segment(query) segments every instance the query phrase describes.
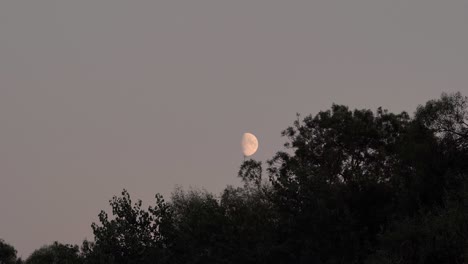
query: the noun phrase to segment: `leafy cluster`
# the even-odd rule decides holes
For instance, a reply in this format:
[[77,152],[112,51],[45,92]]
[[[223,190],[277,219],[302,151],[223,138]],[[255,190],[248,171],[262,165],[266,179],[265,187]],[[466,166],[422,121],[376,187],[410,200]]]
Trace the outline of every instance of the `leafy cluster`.
[[[126,190],[111,200],[112,216],[103,211],[99,215],[99,223],[93,223],[94,241],[85,241],[80,249],[76,246],[55,244],[36,250],[24,263],[81,263],[86,264],[179,263],[195,264],[226,263],[321,263],[325,264],[346,263],[367,264],[390,263],[406,264],[453,263],[468,263],[468,146],[468,99],[457,92],[420,105],[412,118],[406,112],[395,114],[379,108],[375,113],[369,110],[352,110],[342,105],[333,105],[331,109],[299,119],[282,133],[288,140],[284,149],[273,156],[266,166],[267,177],[263,178],[262,162],[247,160],[240,166],[239,175],[244,184],[242,188],[229,186],[218,196],[205,191],[176,189],[169,201],[157,194],[155,204],[144,210],[141,200],[134,202]],[[0,264],[17,263],[15,249],[0,240]]]

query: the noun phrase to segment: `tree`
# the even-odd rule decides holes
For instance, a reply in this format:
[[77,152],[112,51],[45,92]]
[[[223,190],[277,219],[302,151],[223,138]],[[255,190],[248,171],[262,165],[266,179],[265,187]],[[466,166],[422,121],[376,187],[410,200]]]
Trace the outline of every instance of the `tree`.
[[442,94],[441,98],[437,100],[431,100],[424,105],[418,107],[415,117],[415,121],[435,135],[438,144],[437,148],[443,155],[444,166],[449,168],[449,174],[445,176],[444,187],[451,188],[456,188],[460,186],[459,182],[465,172],[468,171],[468,144],[468,98],[463,96],[459,92],[452,94]]
[[393,169],[399,162],[395,151],[409,123],[409,116],[405,113],[395,115],[379,109],[376,115],[368,110],[358,110],[350,111],[346,106],[334,105],[331,110],[318,113],[315,117],[307,115],[302,122],[296,121],[293,126],[286,129],[283,133],[290,141],[286,145],[288,152],[280,151],[269,162],[268,172],[276,193],[276,201],[281,211],[285,225],[283,232],[285,251],[291,254],[291,261],[302,263],[313,261],[321,263],[346,263],[361,262],[376,244],[376,236],[388,220],[389,212],[393,206],[392,188],[389,183],[397,172]]
[[79,248],[75,245],[62,244],[55,242],[51,245],[45,246],[35,251],[26,259],[25,264],[82,264],[82,259],[79,253]]
[[275,263],[275,257],[279,216],[275,207],[271,200],[272,189],[267,185],[255,186],[240,188],[228,187],[223,191],[220,202],[226,221],[225,228],[226,246],[229,250],[231,263]]
[[170,209],[164,200],[161,195],[156,195],[156,203],[154,207],[149,206],[148,210],[141,209],[142,201],[140,200],[133,204],[129,194],[126,190],[123,190],[121,197],[114,197],[110,202],[114,219],[109,219],[107,213],[103,211],[99,214],[100,225],[93,223],[92,227],[95,238],[93,243],[85,241],[83,245],[83,249],[86,253],[86,259],[87,263],[113,263],[118,264],[141,263],[147,263],[157,261],[162,262],[164,259],[163,250],[166,246],[166,239],[165,234],[169,232]]
[[259,187],[261,186],[262,180],[262,174],[263,170],[262,167],[262,163],[251,159],[250,160],[244,161],[242,164],[238,173],[239,178],[241,178],[243,182],[246,189],[253,185]]
[[390,228],[379,236],[382,243],[378,251],[370,257],[368,263],[398,263],[407,264],[445,263],[464,264],[468,259],[468,210],[465,205],[468,201],[468,189],[465,184],[461,202],[457,196],[450,195],[447,199],[444,206],[430,209],[432,210],[424,209],[419,211],[413,217],[409,217],[392,222]]
[[[410,138],[413,143],[408,145],[401,157],[410,164],[413,172],[397,190],[400,194],[405,193],[409,196],[416,197],[418,206],[413,210],[413,214],[401,214],[401,208],[398,213],[401,217],[395,219],[386,231],[380,235],[381,247],[371,258],[371,263],[466,263],[468,259],[468,210],[466,206],[468,202],[468,169],[466,161],[468,157],[467,117],[468,107],[467,98],[457,93],[451,95],[443,94],[439,100],[432,100],[424,105],[419,106],[414,119]],[[400,203],[407,206],[410,199],[401,199],[405,195],[400,195]]]
[[0,264],[12,264],[16,263],[17,259],[16,253],[17,253],[16,249],[12,246],[6,243],[4,240],[0,239]]
[[171,205],[173,213],[173,246],[168,248],[171,253],[170,263],[271,263],[271,257],[275,243],[276,227],[278,218],[274,206],[269,197],[271,188],[263,184],[256,184],[257,180],[252,178],[252,182],[245,182],[244,188],[227,187],[219,198],[205,191],[195,190],[185,191],[178,189],[172,194]]
[[441,139],[452,142],[457,145],[456,147],[460,149],[464,149],[468,148],[468,97],[465,97],[459,92],[452,94],[443,93],[439,100],[430,100],[423,106],[419,106],[417,110],[415,119],[422,123],[425,126],[430,129]]
[[399,263],[417,263],[421,264],[444,263],[462,264],[468,261],[468,139],[468,99],[457,92],[419,106],[413,118],[405,112],[394,114],[380,108],[375,112],[366,109],[352,110],[342,105],[333,105],[329,110],[297,120],[281,134],[288,139],[285,150],[277,152],[267,163],[268,182],[263,177],[262,162],[247,159],[241,166],[238,175],[244,183],[242,187],[227,186],[219,197],[206,191],[176,189],[168,203],[160,195],[156,196],[156,206],[143,210],[141,201],[133,203],[127,190],[110,201],[113,215],[110,219],[104,211],[99,214],[100,224],[93,224],[94,242],[84,241],[82,251],[85,263],[182,263],[186,264],[235,263],[317,263],[321,264],[354,263],[358,264]]
[[176,189],[172,195],[171,204],[173,215],[172,219],[174,232],[172,237],[171,258],[171,263],[228,263],[225,247],[227,238],[224,234],[225,222],[223,211],[214,195],[204,191],[192,190],[186,192],[181,189]]

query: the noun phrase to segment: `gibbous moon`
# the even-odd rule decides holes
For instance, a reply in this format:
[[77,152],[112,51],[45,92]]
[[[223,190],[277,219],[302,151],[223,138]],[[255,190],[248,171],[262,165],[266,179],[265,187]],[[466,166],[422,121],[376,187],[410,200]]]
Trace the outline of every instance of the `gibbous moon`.
[[244,133],[242,139],[242,143],[241,143],[244,156],[250,156],[254,154],[257,151],[258,147],[258,141],[254,134],[248,133]]

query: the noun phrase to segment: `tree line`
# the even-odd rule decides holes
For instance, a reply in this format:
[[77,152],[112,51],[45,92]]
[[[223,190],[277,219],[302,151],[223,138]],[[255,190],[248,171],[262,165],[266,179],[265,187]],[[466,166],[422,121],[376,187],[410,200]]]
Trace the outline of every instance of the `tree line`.
[[334,105],[328,110],[304,117],[300,116],[281,134],[287,139],[283,149],[275,154],[265,165],[258,161],[248,160],[241,165],[238,175],[242,180],[243,187],[227,186],[219,196],[206,191],[176,189],[168,200],[157,194],[151,207],[143,208],[141,200],[133,201],[127,190],[110,200],[111,214],[101,210],[98,223],[92,223],[94,239],[79,246],[56,243],[37,249],[25,260],[17,259],[14,247],[0,240],[0,264],[24,263],[29,264],[58,263],[69,264],[118,264],[175,263],[186,264],[313,263],[322,264],[355,263],[372,264],[409,263],[413,264],[468,263],[468,98],[459,93],[447,94],[419,106],[412,117],[405,112],[395,113],[379,108],[374,112],[368,109],[352,110],[343,105]]

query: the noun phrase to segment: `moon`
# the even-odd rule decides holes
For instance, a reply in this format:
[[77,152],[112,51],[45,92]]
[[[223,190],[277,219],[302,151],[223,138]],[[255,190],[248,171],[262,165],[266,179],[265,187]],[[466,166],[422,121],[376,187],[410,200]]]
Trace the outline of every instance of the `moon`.
[[246,156],[250,156],[254,154],[257,151],[258,147],[258,140],[255,135],[254,135],[250,133],[244,133],[242,139],[241,146],[242,144],[242,151],[245,157]]

